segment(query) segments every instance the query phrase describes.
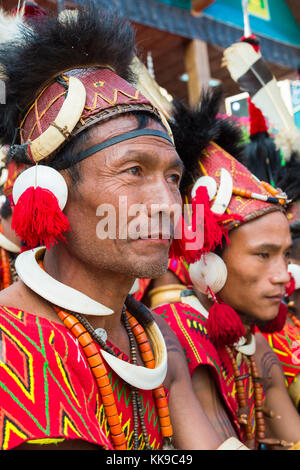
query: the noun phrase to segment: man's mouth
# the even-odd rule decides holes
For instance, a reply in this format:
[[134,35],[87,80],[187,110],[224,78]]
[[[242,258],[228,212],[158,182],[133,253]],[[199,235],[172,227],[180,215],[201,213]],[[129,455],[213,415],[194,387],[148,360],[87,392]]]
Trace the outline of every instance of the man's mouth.
[[277,302],[281,302],[283,295],[283,293],[281,292],[279,293],[278,293],[271,295],[266,296],[267,299],[271,301]]
[[164,240],[169,240],[169,241],[173,238],[170,233],[163,233],[159,232],[161,233],[154,233],[142,235],[140,235],[139,239],[143,239]]

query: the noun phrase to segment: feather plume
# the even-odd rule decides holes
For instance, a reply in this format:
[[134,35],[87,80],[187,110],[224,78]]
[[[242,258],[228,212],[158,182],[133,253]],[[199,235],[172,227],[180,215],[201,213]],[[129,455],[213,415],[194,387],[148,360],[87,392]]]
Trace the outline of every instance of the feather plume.
[[149,99],[154,106],[159,110],[162,120],[166,128],[171,132],[168,121],[172,121],[173,107],[173,99],[171,95],[169,95],[167,91],[161,87],[151,75],[146,66],[135,56],[130,67],[137,78],[135,85],[142,93],[145,97]]
[[13,15],[9,13],[7,13],[4,9],[0,8],[0,43],[4,43],[4,42],[16,39],[20,33],[20,28],[23,24],[23,9]]
[[218,115],[223,97],[223,92],[221,88],[210,88],[208,89],[203,89],[200,97],[199,104],[194,108],[190,108],[178,100],[174,100],[174,106],[173,119],[170,123],[174,138],[176,149],[185,166],[185,171],[181,183],[181,190],[186,191],[189,186],[200,176],[199,171],[199,160],[201,153],[212,140],[242,163],[244,163],[244,146],[242,143],[242,132],[241,128],[237,122],[230,118],[224,118]]
[[134,73],[138,78],[136,85],[144,95],[146,97],[165,115],[168,120],[170,120],[173,112],[172,107],[172,96],[170,95],[161,87],[159,85],[152,76],[144,64],[135,56],[132,63],[132,69]]
[[295,124],[293,118],[283,100],[276,79],[271,73],[260,52],[256,52],[252,46],[246,42],[240,42],[234,44],[224,51],[222,66],[226,66],[233,80],[237,82],[242,90],[248,92],[253,103],[261,110],[264,115],[274,127],[277,133],[275,140],[277,147],[281,149],[286,160],[288,160],[293,151],[299,151],[300,147],[300,133]]

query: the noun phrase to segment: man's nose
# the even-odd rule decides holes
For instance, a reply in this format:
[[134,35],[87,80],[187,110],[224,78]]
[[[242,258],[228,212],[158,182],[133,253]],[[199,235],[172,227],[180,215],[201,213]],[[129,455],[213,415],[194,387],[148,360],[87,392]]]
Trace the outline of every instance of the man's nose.
[[287,284],[290,280],[290,276],[288,272],[288,268],[286,262],[283,260],[277,264],[276,269],[273,270],[271,278],[273,283],[276,284]]
[[175,211],[177,213],[178,209],[181,213],[182,207],[182,202],[181,198],[180,193],[170,189],[169,185],[164,181],[160,181],[159,183],[153,186],[149,192],[148,197],[147,203],[148,211],[149,215],[162,214],[167,213],[173,216]]

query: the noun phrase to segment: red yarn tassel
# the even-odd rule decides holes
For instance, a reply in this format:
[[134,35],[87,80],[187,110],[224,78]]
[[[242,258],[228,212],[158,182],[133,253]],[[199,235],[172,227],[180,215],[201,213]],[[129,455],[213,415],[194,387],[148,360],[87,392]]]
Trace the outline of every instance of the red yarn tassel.
[[59,207],[57,199],[52,192],[44,188],[38,187],[29,187],[20,197],[13,210],[12,227],[16,233],[26,245],[27,249],[30,249],[40,245],[45,245],[48,250],[50,246],[56,243],[60,240],[64,241],[63,231],[70,230],[70,225],[68,220]]
[[264,132],[268,132],[266,121],[260,109],[255,106],[252,102],[250,98],[247,99],[248,102],[248,106],[250,123],[250,135],[252,136],[258,134],[256,133]]
[[[204,230],[203,245],[201,248],[201,254],[215,250],[213,249],[222,242],[223,235],[226,235],[228,242],[228,231],[222,226],[217,223],[221,221],[216,214],[211,211],[209,198],[207,188],[201,185],[196,191],[196,195],[192,200],[192,229],[195,233],[198,230]],[[198,205],[203,207],[203,211],[196,210]],[[227,213],[225,218],[228,218]]]
[[236,343],[237,343],[240,338],[246,335],[245,329],[239,316],[235,310],[227,304],[215,302],[209,311],[209,315],[206,326],[209,337],[213,340],[217,347],[231,346]]
[[[178,224],[175,230],[174,238],[171,244],[169,252],[169,258],[173,258],[177,259],[184,258],[188,263],[192,263],[199,260],[201,256],[201,252],[199,250],[200,245],[198,246],[195,242],[196,238],[195,236],[193,240],[193,233],[191,229],[187,225],[185,221],[182,215],[178,221]],[[194,244],[195,248],[190,250],[189,246],[190,244]]]
[[296,284],[295,280],[291,274],[290,275],[290,280],[289,282],[285,287],[287,297],[290,297],[293,293],[295,290]]
[[282,302],[280,304],[279,311],[277,315],[273,320],[265,322],[257,323],[257,326],[261,332],[266,333],[273,333],[278,332],[282,330],[286,322],[288,311],[288,309],[286,305]]
[[[193,263],[199,260],[203,254],[213,251],[218,245],[222,244],[224,236],[229,245],[228,229],[224,223],[233,220],[238,220],[242,221],[244,218],[236,214],[216,214],[211,211],[209,198],[206,186],[201,186],[197,188],[195,196],[192,200],[192,221],[190,229],[187,225],[183,217],[179,220],[179,226],[181,229],[181,237],[173,240],[170,250],[170,257],[179,258],[183,256],[188,263]],[[193,245],[192,249],[189,247]]]
[[[197,253],[193,252],[187,253],[186,260],[191,263],[200,259],[203,254],[214,251],[217,246],[222,244],[224,236],[225,237],[226,243],[229,244],[228,228],[225,224],[232,220],[243,220],[243,218],[237,214],[217,214],[212,211],[210,207],[210,203],[207,189],[204,185],[197,188],[195,196],[192,200],[192,230],[195,234],[198,230],[203,232],[203,242],[201,246],[197,247]],[[199,206],[202,206],[203,210],[199,210]]]

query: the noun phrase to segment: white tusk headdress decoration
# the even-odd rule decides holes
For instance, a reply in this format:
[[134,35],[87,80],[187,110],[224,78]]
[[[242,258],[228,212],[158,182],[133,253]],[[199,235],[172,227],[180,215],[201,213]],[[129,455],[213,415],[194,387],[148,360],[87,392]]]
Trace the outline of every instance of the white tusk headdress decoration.
[[69,76],[69,86],[67,96],[56,118],[42,134],[33,141],[29,143],[29,150],[34,161],[38,162],[48,157],[62,145],[64,141],[68,138],[78,122],[84,109],[86,98],[86,91],[82,82],[77,77]]

